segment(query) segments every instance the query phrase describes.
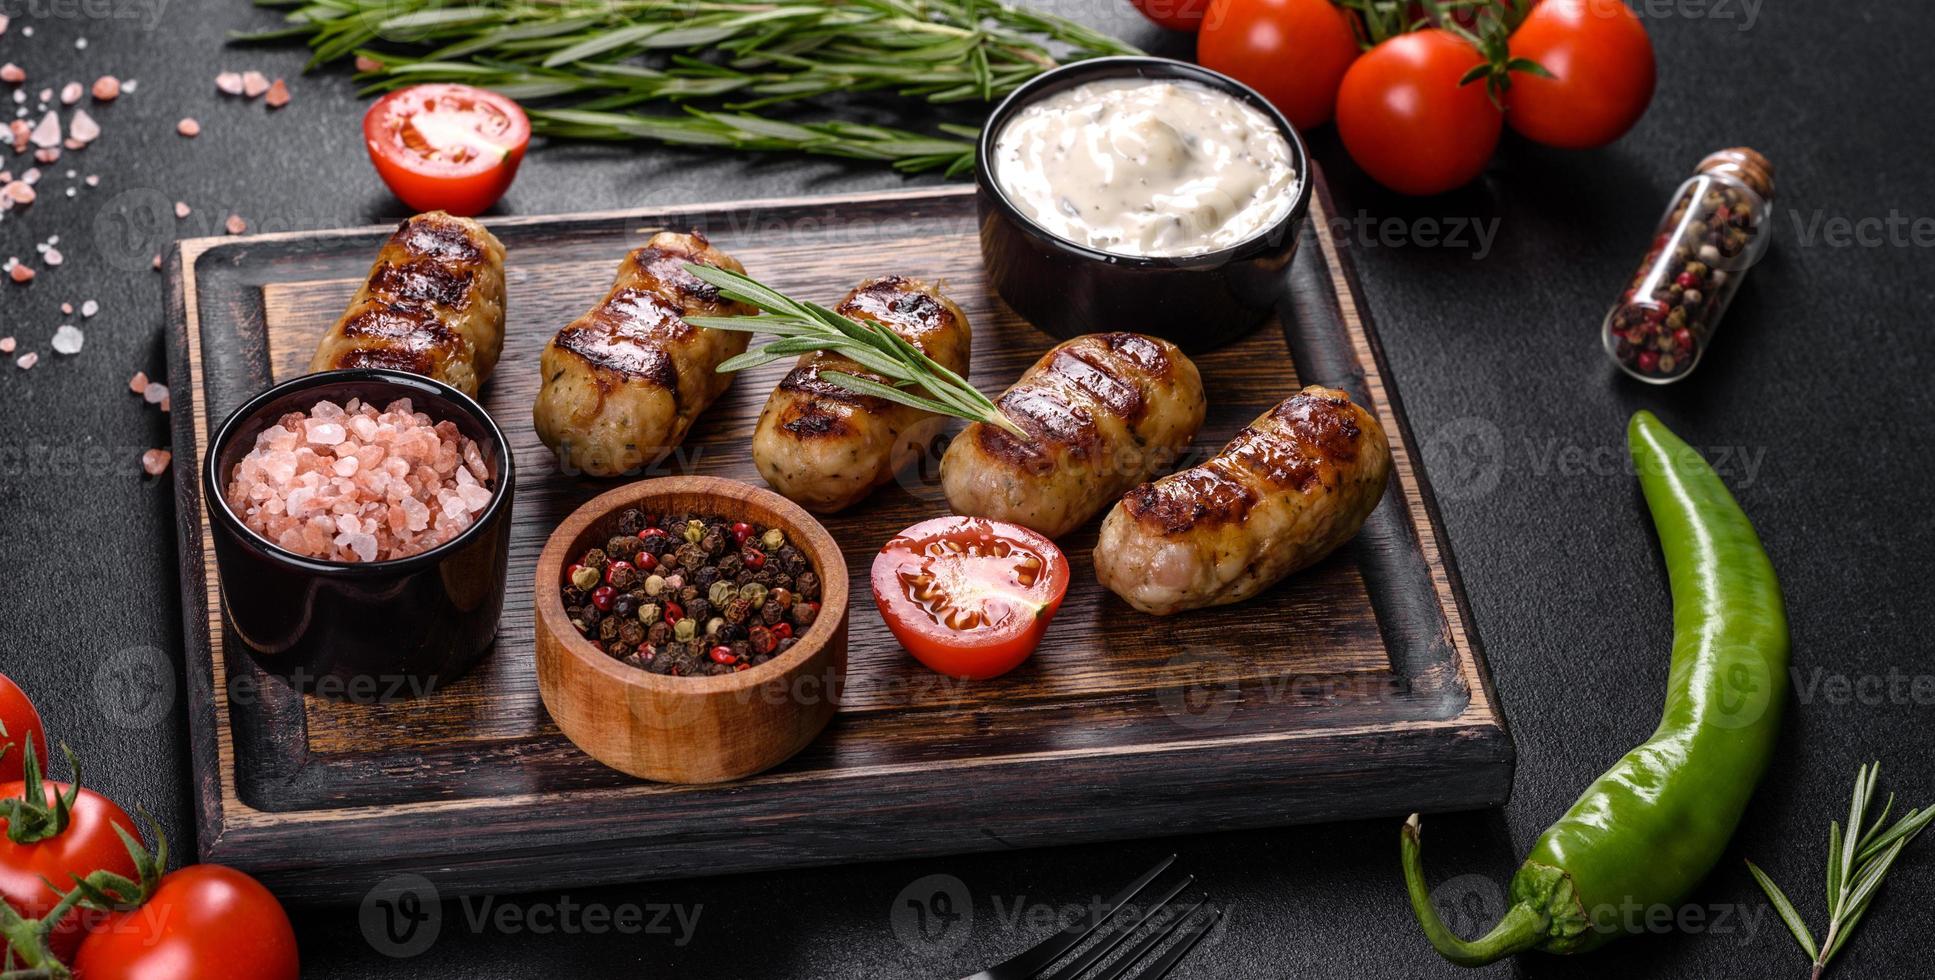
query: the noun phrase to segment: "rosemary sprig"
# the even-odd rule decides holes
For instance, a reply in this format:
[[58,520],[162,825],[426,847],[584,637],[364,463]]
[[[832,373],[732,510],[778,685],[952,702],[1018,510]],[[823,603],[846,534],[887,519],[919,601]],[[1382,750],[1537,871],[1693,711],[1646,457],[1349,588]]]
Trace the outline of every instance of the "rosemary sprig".
[[797,301],[744,275],[709,266],[685,264],[686,270],[719,289],[724,297],[756,307],[767,315],[746,317],[687,317],[687,322],[700,327],[768,334],[778,338],[728,360],[716,369],[722,373],[743,370],[802,354],[825,351],[849,358],[889,383],[840,371],[823,371],[819,377],[849,390],[927,411],[995,426],[1028,443],[1033,439],[960,375],[929,357],[921,349],[887,328],[873,321],[857,321],[816,304]]
[[[286,8],[284,28],[233,36],[242,41],[304,39],[312,49],[312,67],[354,56],[367,68],[357,76],[371,93],[427,81],[461,81],[541,104],[532,121],[539,132],[558,137],[648,140],[760,150],[786,150],[892,162],[899,169],[963,171],[971,160],[971,128],[942,126],[936,136],[849,122],[791,122],[757,114],[778,108],[800,108],[823,96],[878,92],[917,105],[992,101],[1060,63],[1103,55],[1140,53],[1133,47],[1066,19],[988,0],[272,0],[255,0],[259,6]],[[687,115],[630,111],[643,106],[672,106],[693,100],[715,103]]]
[[1895,804],[1891,793],[1879,814],[1872,823],[1865,822],[1880,772],[1879,762],[1860,768],[1855,783],[1846,831],[1839,822],[1831,822],[1827,866],[1828,929],[1818,945],[1791,901],[1765,872],[1748,860],[1747,866],[1813,965],[1811,975],[1816,980],[1823,975],[1831,958],[1845,946],[1901,852],[1935,819],[1935,809],[1912,809],[1892,826],[1883,827]]

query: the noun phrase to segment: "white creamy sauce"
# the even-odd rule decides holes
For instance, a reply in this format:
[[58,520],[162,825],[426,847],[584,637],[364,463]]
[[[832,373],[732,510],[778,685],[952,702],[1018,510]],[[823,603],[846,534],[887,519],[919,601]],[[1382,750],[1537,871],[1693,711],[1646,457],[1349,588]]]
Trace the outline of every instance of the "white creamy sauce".
[[1126,78],[1089,82],[1026,106],[1003,128],[996,142],[995,178],[1014,207],[1053,235],[1103,251],[1130,256],[1187,256],[1234,246],[1268,229],[1285,216],[1295,200],[1298,180],[1287,141],[1267,115],[1235,97],[1198,82],[1179,80]]

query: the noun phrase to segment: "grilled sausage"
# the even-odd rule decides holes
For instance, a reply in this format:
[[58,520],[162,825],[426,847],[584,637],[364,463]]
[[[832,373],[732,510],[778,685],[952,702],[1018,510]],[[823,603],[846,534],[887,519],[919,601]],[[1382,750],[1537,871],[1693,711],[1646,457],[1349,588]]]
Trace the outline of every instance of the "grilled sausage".
[[310,364],[311,371],[361,367],[391,368],[439,379],[474,397],[497,363],[503,343],[505,310],[504,248],[479,222],[433,210],[404,220],[382,247],[369,275],[344,314],[324,336]]
[[1203,421],[1206,407],[1200,377],[1194,364],[1171,343],[1144,335],[1117,333],[1083,335],[1051,349],[996,401],[1003,413],[1031,436],[1027,443],[987,423],[973,423],[953,439],[941,463],[941,480],[949,503],[958,514],[1011,521],[1054,538],[1080,526],[1109,502],[1170,464],[1186,448]]
[[1387,437],[1376,419],[1340,391],[1311,385],[1257,418],[1210,461],[1130,490],[1106,517],[1092,557],[1099,581],[1140,611],[1158,615],[1242,601],[1298,570],[1314,564],[1355,535],[1384,492],[1392,463]]
[[746,349],[750,336],[744,332],[699,328],[684,321],[686,316],[751,316],[756,308],[724,299],[714,287],[683,270],[688,261],[744,273],[741,263],[710,245],[703,235],[661,232],[622,260],[608,296],[550,340],[541,358],[542,384],[534,409],[535,431],[566,468],[598,476],[619,475],[652,465],[677,448],[700,413],[730,386],[734,375],[717,373],[715,367]]
[[[752,458],[767,483],[808,510],[824,514],[854,506],[915,458],[948,420],[940,415],[847,390],[820,377],[821,371],[841,371],[886,384],[887,380],[837,353],[804,354],[767,401],[753,434]],[[838,312],[851,319],[872,321],[892,331],[953,372],[966,375],[972,333],[965,313],[933,285],[903,276],[889,276],[860,283],[840,304]]]

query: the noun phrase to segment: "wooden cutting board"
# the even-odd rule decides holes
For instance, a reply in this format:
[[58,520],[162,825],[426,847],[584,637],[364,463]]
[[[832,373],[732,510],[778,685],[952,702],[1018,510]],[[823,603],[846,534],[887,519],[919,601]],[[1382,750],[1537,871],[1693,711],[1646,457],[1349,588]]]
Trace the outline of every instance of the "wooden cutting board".
[[[1500,805],[1509,793],[1513,755],[1413,443],[1346,265],[1327,233],[1331,206],[1320,185],[1283,312],[1239,343],[1198,357],[1210,408],[1195,450],[1211,454],[1255,415],[1309,381],[1344,387],[1376,413],[1390,434],[1397,467],[1384,500],[1355,541],[1325,562],[1244,604],[1159,620],[1137,614],[1095,583],[1089,559],[1096,523],[1064,540],[1075,581],[1042,649],[1022,668],[993,682],[957,683],[936,676],[902,653],[863,594],[852,608],[849,686],[837,719],[814,745],[773,772],[714,787],[650,784],[609,770],[578,751],[552,724],[540,700],[533,668],[532,568],[547,534],[570,510],[613,484],[563,474],[530,426],[541,350],[552,334],[604,295],[620,257],[661,228],[702,230],[758,277],[796,296],[830,303],[863,278],[896,272],[941,281],[974,325],[973,384],[997,394],[1054,342],[1008,311],[984,281],[971,188],[489,221],[508,249],[509,317],[503,357],[481,398],[513,442],[518,482],[509,592],[495,647],[476,670],[426,697],[381,705],[304,697],[257,670],[223,622],[196,467],[210,434],[227,414],[260,389],[299,372],[366,272],[387,227],[182,241],[170,260],[171,360],[190,726],[202,858],[244,868],[293,900],[354,901],[390,874],[424,873],[448,894],[576,885]],[[784,365],[744,373],[655,474],[706,473],[760,482],[747,451],[753,424]],[[850,513],[826,519],[861,584],[877,546],[905,525],[946,511],[935,473],[936,454]]]

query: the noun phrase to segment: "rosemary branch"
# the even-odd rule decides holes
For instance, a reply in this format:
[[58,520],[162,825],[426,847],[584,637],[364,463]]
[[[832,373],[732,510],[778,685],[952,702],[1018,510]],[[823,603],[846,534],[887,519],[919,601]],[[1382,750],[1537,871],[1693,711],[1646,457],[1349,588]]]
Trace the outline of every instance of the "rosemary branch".
[[746,317],[686,317],[695,326],[773,335],[777,338],[726,361],[716,370],[728,373],[757,367],[777,360],[815,352],[833,352],[859,364],[886,382],[841,371],[823,371],[819,377],[849,390],[926,411],[996,426],[1028,443],[1033,439],[960,375],[931,358],[918,347],[879,323],[851,319],[817,304],[799,302],[744,275],[710,266],[685,264],[686,270],[719,289],[724,297],[756,307],[767,315]]
[[[532,122],[541,134],[570,138],[635,139],[758,150],[782,150],[886,161],[903,170],[963,171],[972,159],[971,128],[942,125],[933,136],[847,121],[793,122],[758,114],[767,110],[808,108],[819,97],[876,92],[915,106],[994,101],[1040,73],[1065,62],[1106,55],[1139,53],[1134,47],[1069,20],[991,0],[447,0],[254,0],[260,6],[286,9],[283,28],[232,36],[239,41],[302,39],[312,48],[311,67],[356,56],[366,94],[431,81],[470,83],[539,105]],[[683,114],[632,111],[644,106],[675,106],[695,100],[711,103]]]
[[1892,826],[1884,826],[1895,805],[1892,793],[1871,825],[1865,821],[1881,770],[1878,762],[1858,770],[1845,832],[1839,821],[1830,824],[1826,890],[1830,923],[1822,940],[1817,944],[1791,901],[1763,870],[1748,860],[1747,867],[1812,963],[1811,978],[1819,980],[1833,956],[1845,946],[1893,865],[1905,848],[1935,819],[1935,809],[1912,809]]

